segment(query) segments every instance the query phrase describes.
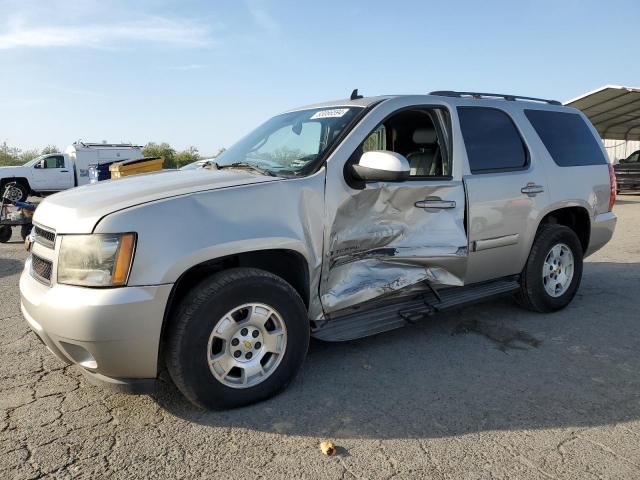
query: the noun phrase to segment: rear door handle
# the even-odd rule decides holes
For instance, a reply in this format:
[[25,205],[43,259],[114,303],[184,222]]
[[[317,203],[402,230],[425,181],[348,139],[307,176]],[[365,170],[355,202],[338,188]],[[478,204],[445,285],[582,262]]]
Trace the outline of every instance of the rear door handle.
[[456,201],[443,200],[438,198],[430,198],[415,202],[415,206],[419,208],[432,209],[451,209],[456,207]]
[[521,193],[528,195],[529,197],[533,197],[540,193],[544,192],[544,187],[540,185],[538,185],[533,182],[529,182],[521,189]]

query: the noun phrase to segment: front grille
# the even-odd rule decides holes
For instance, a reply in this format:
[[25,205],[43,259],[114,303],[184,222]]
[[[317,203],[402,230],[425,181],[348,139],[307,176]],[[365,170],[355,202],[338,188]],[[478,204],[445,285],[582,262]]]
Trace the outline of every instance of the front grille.
[[55,232],[50,231],[38,226],[34,226],[35,241],[45,246],[50,248],[54,248],[55,240],[56,236]]
[[35,278],[47,284],[50,284],[52,272],[52,262],[44,259],[32,253],[31,266],[31,272],[34,277]]

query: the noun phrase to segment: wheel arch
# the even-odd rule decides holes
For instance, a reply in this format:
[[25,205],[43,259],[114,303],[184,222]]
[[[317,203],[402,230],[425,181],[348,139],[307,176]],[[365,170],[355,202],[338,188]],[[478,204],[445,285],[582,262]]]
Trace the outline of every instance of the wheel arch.
[[298,292],[308,310],[310,299],[310,275],[307,259],[298,251],[287,249],[265,249],[248,251],[211,259],[192,266],[182,273],[173,286],[166,306],[161,330],[159,355],[163,350],[162,345],[165,339],[165,334],[172,315],[182,299],[193,287],[212,275],[222,271],[237,267],[250,267],[264,270],[280,277],[290,284]]
[[17,182],[22,184],[26,187],[28,191],[31,191],[31,187],[27,177],[5,177],[1,179],[0,180],[0,184],[3,188],[5,184],[12,182]]
[[578,237],[584,254],[588,249],[591,233],[591,216],[587,207],[579,204],[564,204],[546,212],[539,222],[536,233],[539,231],[542,225],[557,224],[566,226],[574,231]]

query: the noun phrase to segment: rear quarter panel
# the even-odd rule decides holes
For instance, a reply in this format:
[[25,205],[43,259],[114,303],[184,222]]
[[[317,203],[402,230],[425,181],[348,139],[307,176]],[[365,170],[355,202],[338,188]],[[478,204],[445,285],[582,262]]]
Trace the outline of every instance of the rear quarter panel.
[[[546,189],[549,195],[549,203],[540,213],[539,221],[546,215],[555,210],[568,207],[582,207],[587,211],[592,225],[597,215],[608,212],[610,193],[610,184],[608,164],[561,167],[555,162],[533,128],[531,126],[530,141],[535,147],[539,156],[544,162],[547,175],[547,182]],[[579,110],[558,107],[558,111],[578,113],[584,120],[600,146],[604,159],[608,158],[597,132],[587,118]]]

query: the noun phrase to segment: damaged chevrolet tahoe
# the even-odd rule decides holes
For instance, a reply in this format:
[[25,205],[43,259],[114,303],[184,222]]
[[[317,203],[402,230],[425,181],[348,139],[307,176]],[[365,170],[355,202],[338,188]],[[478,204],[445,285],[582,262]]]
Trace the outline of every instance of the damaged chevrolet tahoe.
[[417,96],[358,97],[296,109],[273,117],[234,145],[206,168],[135,176],[62,192],[44,200],[34,215],[34,240],[20,282],[22,312],[30,327],[56,356],[81,368],[90,379],[132,390],[147,388],[165,365],[177,388],[193,403],[204,408],[224,408],[252,403],[274,395],[290,382],[303,363],[311,336],[326,341],[347,341],[385,332],[420,320],[436,312],[501,295],[513,294],[521,305],[538,313],[560,310],[572,300],[580,284],[584,258],[608,243],[614,230],[615,179],[596,131],[581,112],[552,101],[515,96],[446,91]]

